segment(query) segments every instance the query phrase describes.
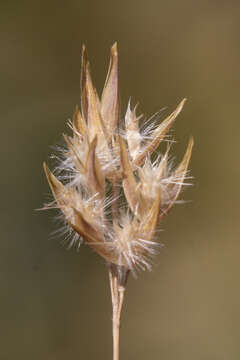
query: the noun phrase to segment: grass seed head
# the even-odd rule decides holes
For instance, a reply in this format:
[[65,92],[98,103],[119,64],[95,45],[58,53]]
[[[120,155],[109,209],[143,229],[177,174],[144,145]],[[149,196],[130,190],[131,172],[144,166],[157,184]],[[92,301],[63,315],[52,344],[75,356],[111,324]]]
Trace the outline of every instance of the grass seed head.
[[[152,155],[166,136],[183,107],[185,98],[168,117],[157,126],[147,125],[142,132],[139,120],[143,117],[136,114],[136,106],[132,110],[129,102],[125,116],[125,127],[120,129],[120,109],[118,79],[118,58],[117,43],[111,48],[109,69],[101,97],[99,97],[92,81],[89,64],[84,45],[82,51],[81,84],[81,110],[76,107],[70,127],[72,131],[72,136],[63,135],[67,147],[63,154],[63,158],[57,168],[60,174],[57,179],[44,162],[44,169],[55,200],[55,204],[60,210],[67,224],[80,238],[109,263],[117,265],[122,269],[131,270],[150,268],[150,260],[156,251],[156,232],[158,225],[174,204],[178,197],[185,180],[193,146],[193,139],[191,138],[182,161],[174,171],[170,165],[169,160],[169,145],[164,155],[159,155],[155,161],[151,160]],[[60,180],[65,179],[64,185]]]

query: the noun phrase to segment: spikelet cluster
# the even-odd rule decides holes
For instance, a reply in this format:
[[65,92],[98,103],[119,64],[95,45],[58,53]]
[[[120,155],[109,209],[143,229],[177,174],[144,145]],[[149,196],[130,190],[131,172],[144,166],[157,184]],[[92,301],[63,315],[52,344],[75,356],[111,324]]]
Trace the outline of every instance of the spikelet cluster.
[[123,121],[120,116],[120,108],[118,82],[118,58],[117,47],[115,43],[111,49],[109,69],[101,97],[100,99],[92,82],[89,65],[84,45],[82,51],[81,84],[81,112],[77,106],[71,124],[72,136],[63,135],[67,147],[62,151],[63,157],[57,168],[58,177],[54,175],[44,162],[44,169],[55,200],[54,206],[59,208],[64,217],[65,221],[74,233],[109,263],[133,271],[139,268],[149,268],[151,258],[155,251],[155,238],[157,228],[162,219],[169,211],[177,199],[185,180],[194,140],[190,139],[186,152],[180,164],[174,170],[169,161],[169,144],[165,153],[152,160],[153,156],[183,107],[185,100],[180,103],[175,110],[159,125],[148,124],[142,128],[140,124],[141,116],[136,115],[136,107],[131,109],[130,101]]

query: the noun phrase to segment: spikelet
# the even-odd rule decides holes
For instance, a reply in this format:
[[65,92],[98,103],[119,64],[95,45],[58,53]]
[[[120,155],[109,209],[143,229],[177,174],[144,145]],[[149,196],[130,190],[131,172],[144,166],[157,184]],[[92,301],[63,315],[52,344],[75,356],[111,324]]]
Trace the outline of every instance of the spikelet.
[[57,206],[61,211],[66,223],[95,251],[109,263],[126,272],[141,269],[150,268],[152,255],[156,253],[156,232],[159,224],[174,204],[178,197],[185,180],[193,146],[193,138],[190,139],[186,152],[180,165],[173,171],[169,159],[169,145],[164,155],[159,155],[156,160],[152,162],[152,154],[156,151],[182,109],[185,102],[185,98],[170,115],[157,126],[148,126],[142,131],[139,120],[143,117],[136,114],[136,106],[132,110],[129,102],[125,116],[125,127],[120,129],[120,109],[118,83],[118,60],[117,43],[111,48],[109,70],[101,97],[99,97],[92,81],[89,64],[84,45],[82,51],[81,86],[81,110],[76,106],[71,127],[73,132],[72,136],[63,135],[67,149],[63,152],[64,158],[58,167],[64,175],[65,185],[48,168],[44,162],[44,169]]

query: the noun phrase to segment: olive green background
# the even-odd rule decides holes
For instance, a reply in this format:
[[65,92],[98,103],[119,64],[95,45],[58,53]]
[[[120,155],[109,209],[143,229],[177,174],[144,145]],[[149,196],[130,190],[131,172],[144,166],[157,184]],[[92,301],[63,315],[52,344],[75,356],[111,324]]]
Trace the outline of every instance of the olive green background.
[[121,334],[121,359],[208,360],[236,360],[240,358],[239,261],[240,256],[239,233],[239,142],[240,120],[239,114],[240,64],[240,1],[160,1],[78,1],[0,1],[1,47],[0,65],[1,73],[1,225],[0,256],[0,360],[111,359],[111,308],[106,267],[103,260],[83,245],[78,253],[74,250],[67,251],[61,244],[62,238],[50,235],[59,225],[54,221],[55,211],[41,212],[34,210],[50,199],[50,193],[41,165],[53,152],[52,144],[61,143],[61,134],[68,131],[66,123],[79,99],[79,81],[81,45],[86,44],[96,86],[101,91],[107,71],[110,47],[116,39],[119,45],[121,102],[123,115],[129,98],[140,103],[139,111],[149,116],[166,105],[168,114],[184,96],[188,100],[174,127],[175,144],[171,150],[177,161],[181,159],[190,134],[194,135],[195,145],[191,164],[194,186],[185,190],[181,198],[189,201],[182,205],[177,205],[163,223],[159,239],[165,246],[157,257],[153,273],[139,273],[137,280],[130,278],[123,315]]

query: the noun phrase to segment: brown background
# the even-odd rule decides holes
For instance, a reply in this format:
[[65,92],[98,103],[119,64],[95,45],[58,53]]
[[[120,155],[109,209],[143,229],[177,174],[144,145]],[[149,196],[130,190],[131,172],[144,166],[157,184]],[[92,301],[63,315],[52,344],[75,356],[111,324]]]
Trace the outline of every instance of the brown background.
[[0,359],[39,360],[111,359],[111,313],[107,274],[103,261],[83,245],[79,252],[65,250],[51,233],[58,226],[53,222],[54,212],[41,212],[33,211],[51,197],[41,164],[54,150],[49,146],[61,141],[61,132],[67,132],[66,122],[79,100],[80,51],[82,43],[86,43],[97,88],[101,91],[107,69],[109,49],[114,41],[118,40],[120,57],[120,84],[123,113],[129,96],[140,103],[139,109],[148,116],[166,105],[170,112],[184,96],[188,101],[174,128],[175,144],[172,151],[178,161],[182,156],[190,134],[194,134],[195,146],[191,165],[195,186],[185,192],[181,198],[192,201],[175,207],[162,226],[165,231],[160,233],[160,240],[165,246],[157,258],[154,272],[140,274],[137,280],[130,279],[123,316],[121,348],[121,359],[208,360],[236,360],[240,358],[239,265],[240,252],[239,237],[239,143],[240,120],[239,116],[240,12],[240,1],[167,1],[73,1],[1,1],[0,21],[1,54],[0,58],[1,80],[1,229],[0,254]]

